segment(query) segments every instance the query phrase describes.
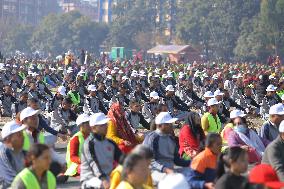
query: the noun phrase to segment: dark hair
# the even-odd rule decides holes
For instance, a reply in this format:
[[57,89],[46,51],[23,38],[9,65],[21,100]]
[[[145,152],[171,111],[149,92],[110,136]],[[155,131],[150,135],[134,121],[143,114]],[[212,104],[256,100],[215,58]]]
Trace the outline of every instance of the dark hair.
[[72,104],[72,101],[70,97],[65,97],[67,98],[64,98],[62,102],[64,103],[71,104]]
[[245,154],[246,154],[246,151],[240,147],[238,146],[234,146],[236,147],[231,147],[224,152],[226,153],[223,153],[219,156],[217,166],[217,179],[219,179],[225,172],[225,166],[229,168],[230,168],[230,160],[232,160],[232,162],[236,162],[239,158]]
[[134,149],[133,149],[131,153],[137,154],[142,156],[146,159],[152,159],[154,156],[153,151],[148,147],[142,144],[137,145]]
[[27,166],[31,166],[32,165],[31,156],[35,156],[33,157],[37,158],[42,155],[44,151],[49,150],[49,148],[46,144],[42,144],[36,143],[37,144],[33,144],[28,152],[27,156],[28,158],[27,162],[26,163]]
[[31,103],[38,103],[39,102],[37,98],[29,98],[28,100],[28,104]]
[[122,176],[122,180],[124,180],[127,178],[127,174],[130,170],[131,172],[135,166],[136,166],[138,162],[145,159],[146,158],[138,154],[132,153],[128,155],[125,159],[123,165]]
[[217,133],[209,133],[206,138],[206,139],[205,143],[206,147],[211,147],[212,145],[216,140],[221,138],[221,136]]
[[130,100],[129,105],[131,106],[137,103],[139,104],[140,103],[137,99],[133,98],[131,99]]

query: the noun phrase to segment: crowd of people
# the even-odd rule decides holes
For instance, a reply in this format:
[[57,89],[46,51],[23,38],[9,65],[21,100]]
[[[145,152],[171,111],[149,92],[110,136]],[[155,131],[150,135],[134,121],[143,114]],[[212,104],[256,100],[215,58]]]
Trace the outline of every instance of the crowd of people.
[[[62,60],[51,60],[19,58],[6,59],[4,63],[0,63],[0,119],[9,117],[13,120],[6,122],[2,129],[2,142],[0,146],[0,184],[1,188],[24,189],[55,189],[58,183],[66,183],[70,177],[80,178],[81,189],[146,189],[150,188],[167,189],[243,189],[258,188],[279,189],[284,187],[284,67],[279,63],[272,66],[258,63],[233,63],[198,62],[173,64],[163,60],[123,60],[111,61],[105,56],[87,62],[85,56],[75,57],[69,50]],[[55,149],[57,141],[68,142],[65,160],[61,157]],[[262,120],[262,125],[251,124],[251,119]]]

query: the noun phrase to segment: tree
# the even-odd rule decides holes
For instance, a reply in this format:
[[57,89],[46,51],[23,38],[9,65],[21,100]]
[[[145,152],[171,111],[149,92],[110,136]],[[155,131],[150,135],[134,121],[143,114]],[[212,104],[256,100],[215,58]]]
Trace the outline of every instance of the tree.
[[128,1],[124,1],[118,2],[118,5],[114,12],[117,16],[113,22],[110,29],[110,33],[108,37],[108,46],[124,46],[130,48],[136,48],[137,46],[135,39],[137,39],[137,35],[141,35],[141,32],[150,32],[154,31],[155,10],[150,1],[138,0],[134,0]]
[[[233,51],[240,33],[240,29],[239,27],[244,19],[250,19],[259,13],[260,0],[249,0],[251,1],[241,0],[236,1],[228,0],[193,0],[185,2],[183,10],[179,14],[179,21],[177,25],[177,36],[185,43],[192,43],[193,45],[200,46],[204,49],[207,56],[212,56],[216,58],[223,57],[221,58],[229,59],[234,56]],[[212,51],[212,54],[208,53]]]
[[29,39],[31,38],[33,30],[33,28],[32,26],[24,25],[19,25],[21,24],[14,26],[5,39],[4,42],[5,51],[8,52],[18,50],[24,52],[30,52],[30,50]]
[[100,45],[105,39],[108,33],[108,26],[92,22],[89,18],[83,16],[78,12],[74,11],[66,14],[58,15],[53,14],[46,17],[40,24],[36,29],[31,39],[31,42],[33,50],[41,50],[47,52],[61,53],[66,51],[66,49],[77,49],[82,48],[93,51],[98,51]]

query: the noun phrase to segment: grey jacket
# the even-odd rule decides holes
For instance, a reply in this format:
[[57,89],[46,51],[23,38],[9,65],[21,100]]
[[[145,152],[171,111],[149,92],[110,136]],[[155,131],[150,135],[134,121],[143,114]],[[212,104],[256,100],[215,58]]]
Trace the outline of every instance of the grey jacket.
[[284,141],[279,135],[274,141],[269,144],[265,150],[264,155],[262,161],[262,163],[268,164],[272,166],[276,171],[279,178],[283,183],[284,179]]
[[180,158],[179,154],[178,153],[178,147],[174,137],[170,135],[163,134],[157,129],[158,130],[152,132],[147,135],[143,143],[147,146],[153,151],[154,155],[154,159],[151,164],[152,169],[155,170],[162,172],[165,167],[168,168],[173,169],[175,164],[176,165],[185,167],[189,166],[190,162],[191,161],[186,161]]
[[80,176],[82,184],[90,179],[94,177],[96,177],[100,179],[105,178],[109,178],[111,172],[114,168],[113,164],[115,160],[117,162],[118,162],[121,155],[121,152],[117,146],[114,142],[108,139],[106,139],[100,136],[95,134],[92,134],[85,140],[81,157],[81,174]]

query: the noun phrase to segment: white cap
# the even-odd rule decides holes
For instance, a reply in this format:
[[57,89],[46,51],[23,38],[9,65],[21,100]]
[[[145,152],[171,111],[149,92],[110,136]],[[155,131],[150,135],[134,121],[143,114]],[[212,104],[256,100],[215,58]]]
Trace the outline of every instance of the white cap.
[[171,77],[169,78],[173,77],[172,73],[168,73],[167,76],[168,78]]
[[206,98],[213,98],[214,96],[214,94],[210,91],[206,91],[203,96]]
[[269,92],[276,91],[277,87],[275,87],[275,86],[271,84],[267,87],[266,91]]
[[107,75],[107,79],[112,79],[112,76],[111,75]]
[[59,86],[57,90],[58,93],[64,96],[66,96],[66,88],[63,86]]
[[120,69],[118,73],[121,74],[125,73],[121,70]]
[[25,118],[30,117],[32,116],[40,113],[40,110],[34,110],[34,109],[30,107],[26,107],[28,108],[23,109],[20,114],[20,121],[23,121]]
[[19,132],[27,128],[24,126],[22,126],[18,124],[14,121],[11,121],[7,123],[3,126],[1,134],[2,135],[2,139],[3,139],[11,135],[12,134]]
[[157,92],[154,91],[150,93],[150,98],[159,99],[160,98]]
[[118,67],[114,67],[114,70],[119,70],[119,68]]
[[83,123],[91,121],[90,120],[90,116],[88,114],[82,113],[84,114],[79,115],[76,120],[76,125],[78,126],[82,124]]
[[233,119],[239,117],[243,117],[247,115],[245,114],[244,113],[244,112],[240,110],[237,109],[230,112],[230,118]]
[[105,114],[100,112],[101,113],[96,113],[90,116],[90,126],[102,125],[107,123],[110,119],[106,117],[106,115]]
[[277,79],[272,75],[270,75],[269,78],[270,80],[275,79]]
[[279,104],[276,104],[270,107],[269,114],[270,115],[284,115],[284,105],[281,103],[277,103]]
[[162,77],[163,78],[167,78],[168,77],[167,74],[163,74]]
[[112,69],[111,74],[115,74],[116,72],[117,71],[113,70]]
[[103,74],[104,73],[103,70],[99,69],[97,72],[97,74]]
[[95,85],[89,85],[88,87],[88,91],[92,91],[92,92],[97,90]]
[[131,75],[131,77],[137,77],[139,75],[135,72],[134,71]]
[[214,74],[212,78],[214,79],[218,79],[218,75],[216,74]]
[[207,105],[208,106],[218,105],[220,102],[218,102],[216,98],[212,98],[208,100]]
[[155,124],[159,124],[172,123],[176,122],[178,119],[179,118],[173,118],[170,114],[169,112],[163,112],[159,113],[155,119]]
[[172,85],[168,85],[166,88],[166,91],[175,91],[174,87]]
[[163,180],[160,181],[158,185],[158,189],[188,189],[189,187],[188,183],[187,183],[186,179],[182,174],[178,173],[173,173],[165,176]]
[[[284,133],[284,120],[280,123],[279,127],[279,131],[280,133]],[[2,132],[3,132],[3,131],[2,130]]]
[[123,75],[122,80],[126,80],[130,78],[126,77],[128,76],[124,76]]
[[222,93],[219,89],[215,91],[214,94],[215,98],[217,96],[221,96],[225,94],[223,93]]
[[71,70],[67,70],[66,73],[68,74],[74,72]]
[[73,70],[73,68],[72,67],[68,67],[67,71],[68,70],[74,71]]

